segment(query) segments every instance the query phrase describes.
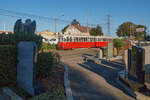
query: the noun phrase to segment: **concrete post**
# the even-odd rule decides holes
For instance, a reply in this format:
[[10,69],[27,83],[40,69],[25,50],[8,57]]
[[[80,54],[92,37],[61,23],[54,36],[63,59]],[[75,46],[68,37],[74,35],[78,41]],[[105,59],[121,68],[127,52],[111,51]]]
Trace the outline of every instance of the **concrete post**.
[[124,53],[124,57],[123,57],[125,65],[126,72],[126,76],[125,74],[126,78],[128,78],[128,50],[125,50]]
[[103,52],[101,48],[99,50],[99,59],[102,59],[103,57]]

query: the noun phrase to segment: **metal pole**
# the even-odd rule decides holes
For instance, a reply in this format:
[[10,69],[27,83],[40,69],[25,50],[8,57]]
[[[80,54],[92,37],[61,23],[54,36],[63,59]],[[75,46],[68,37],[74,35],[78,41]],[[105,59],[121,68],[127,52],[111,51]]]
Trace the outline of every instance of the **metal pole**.
[[56,20],[58,20],[56,18],[54,19],[55,23],[55,34],[57,30]]
[[5,30],[5,22],[4,24],[4,32]]
[[107,24],[108,32],[108,36],[110,33],[110,15],[108,13],[107,18],[108,16],[107,22],[108,20]]
[[88,12],[87,15],[87,33],[89,33],[88,26]]

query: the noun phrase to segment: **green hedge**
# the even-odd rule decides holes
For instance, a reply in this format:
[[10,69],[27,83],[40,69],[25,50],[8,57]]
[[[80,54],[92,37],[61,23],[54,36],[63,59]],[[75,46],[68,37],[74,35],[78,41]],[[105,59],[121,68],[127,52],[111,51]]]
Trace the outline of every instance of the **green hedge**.
[[56,50],[57,48],[57,46],[53,44],[43,43],[42,42],[41,50],[53,50],[51,49]]
[[17,44],[21,41],[33,41],[37,43],[39,47],[40,50],[42,42],[42,37],[37,35],[27,34],[19,33],[15,33],[13,34],[0,34],[0,44]]
[[8,84],[12,82],[15,82],[16,78],[17,64],[17,46],[15,45],[0,45],[0,84],[1,86],[4,85]]
[[59,64],[60,60],[60,55],[59,57],[58,53],[48,52],[41,52],[38,54],[38,58],[37,71],[37,76],[40,78],[44,78],[49,76],[53,70],[55,68],[57,68],[55,67]]
[[28,100],[67,100],[65,95],[64,91],[63,91],[59,88],[55,88],[53,89],[50,91],[49,91],[46,93],[41,94],[37,96],[35,96],[32,98]]

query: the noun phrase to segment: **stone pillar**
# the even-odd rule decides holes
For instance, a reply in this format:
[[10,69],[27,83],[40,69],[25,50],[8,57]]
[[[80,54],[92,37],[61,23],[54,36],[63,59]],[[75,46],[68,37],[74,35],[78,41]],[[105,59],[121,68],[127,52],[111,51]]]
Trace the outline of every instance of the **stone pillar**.
[[113,44],[111,43],[107,43],[107,59],[109,59],[113,57]]
[[18,46],[18,60],[19,62],[17,68],[17,82],[18,86],[22,88],[31,95],[34,96],[36,94],[40,94],[37,92],[41,91],[39,90],[42,86],[42,84],[40,84],[40,83],[36,81],[36,69],[37,57],[37,53],[36,49],[37,47],[35,42],[20,42]]
[[126,50],[125,49],[123,58],[124,60],[126,72],[126,76],[125,74],[126,78],[128,78],[128,50]]
[[103,52],[101,48],[99,50],[99,57],[98,55],[99,59],[101,59],[103,58]]

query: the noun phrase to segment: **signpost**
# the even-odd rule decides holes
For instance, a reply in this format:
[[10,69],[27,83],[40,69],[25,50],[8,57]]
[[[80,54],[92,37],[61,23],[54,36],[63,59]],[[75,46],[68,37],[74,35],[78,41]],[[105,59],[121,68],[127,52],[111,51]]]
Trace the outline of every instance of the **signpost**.
[[136,32],[141,32],[145,31],[145,28],[136,28]]

